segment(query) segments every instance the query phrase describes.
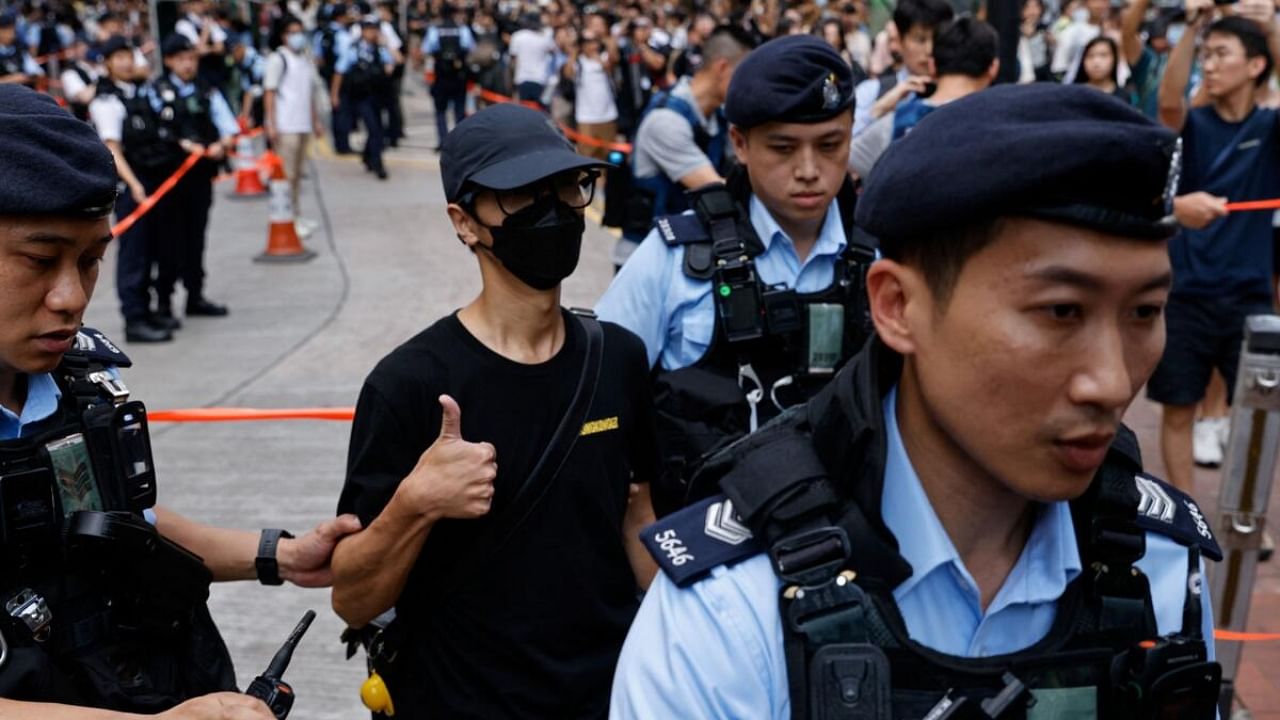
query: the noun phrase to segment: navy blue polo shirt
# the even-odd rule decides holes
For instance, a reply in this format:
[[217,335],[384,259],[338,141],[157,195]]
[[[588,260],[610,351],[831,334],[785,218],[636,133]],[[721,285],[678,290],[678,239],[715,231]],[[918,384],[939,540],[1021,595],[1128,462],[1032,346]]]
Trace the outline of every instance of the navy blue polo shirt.
[[[1202,190],[1235,202],[1280,197],[1280,114],[1275,109],[1257,108],[1244,121],[1232,123],[1222,119],[1210,105],[1190,110],[1183,130],[1184,166],[1179,195]],[[1234,212],[1201,230],[1184,229],[1169,243],[1176,294],[1250,301],[1270,302],[1272,295],[1273,244],[1271,212]]]

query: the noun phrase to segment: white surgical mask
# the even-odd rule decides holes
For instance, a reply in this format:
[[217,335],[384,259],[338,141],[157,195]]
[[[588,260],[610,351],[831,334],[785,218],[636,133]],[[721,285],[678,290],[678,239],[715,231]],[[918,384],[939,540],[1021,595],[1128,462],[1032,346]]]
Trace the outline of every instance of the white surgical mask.
[[307,40],[304,34],[295,32],[288,35],[286,39],[286,42],[289,48],[295,52],[300,52],[305,48]]

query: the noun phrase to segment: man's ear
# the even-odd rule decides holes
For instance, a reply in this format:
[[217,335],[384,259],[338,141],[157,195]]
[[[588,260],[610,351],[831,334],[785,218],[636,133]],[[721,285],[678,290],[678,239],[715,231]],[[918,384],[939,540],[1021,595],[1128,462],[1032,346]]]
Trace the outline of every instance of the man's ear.
[[1266,71],[1266,62],[1265,58],[1259,55],[1251,58],[1247,58],[1247,71],[1251,80],[1257,85],[1257,79]]
[[890,259],[879,259],[869,268],[866,281],[869,304],[872,318],[878,337],[898,354],[906,355],[915,353],[917,342],[915,325],[919,318],[928,316],[921,313],[932,300],[923,278],[917,270]]
[[734,125],[730,125],[730,138],[732,142],[734,153],[739,164],[745,167],[747,166],[747,132]]
[[474,251],[476,246],[481,244],[480,230],[479,223],[465,210],[458,203],[450,203],[446,209],[449,217],[453,225],[458,239],[470,249]]

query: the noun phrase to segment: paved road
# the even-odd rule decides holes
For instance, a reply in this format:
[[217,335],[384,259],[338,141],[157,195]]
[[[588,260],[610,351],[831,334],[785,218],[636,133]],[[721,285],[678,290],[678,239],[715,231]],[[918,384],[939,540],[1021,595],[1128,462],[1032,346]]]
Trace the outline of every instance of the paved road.
[[[303,265],[263,265],[250,261],[264,246],[267,233],[266,200],[228,200],[229,186],[220,187],[212,218],[207,263],[209,296],[231,305],[230,318],[190,320],[172,345],[125,347],[137,365],[124,376],[136,395],[153,409],[210,406],[292,407],[353,405],[364,377],[380,357],[430,323],[468,301],[480,287],[474,260],[456,239],[444,213],[428,100],[417,87],[405,103],[411,136],[405,148],[387,153],[390,181],[378,182],[352,158],[321,157],[312,167],[303,191],[302,215],[322,224],[307,244],[320,255]],[[163,503],[208,523],[253,529],[279,525],[299,532],[332,515],[343,477],[348,431],[347,423],[297,421],[156,426],[154,443]],[[238,583],[214,587],[212,608],[235,657],[242,686],[263,669],[280,641],[308,607],[320,615],[300,649],[288,676],[299,694],[294,717],[304,720],[350,719],[365,716],[356,692],[364,676],[361,658],[347,662],[337,638],[342,626],[329,609],[328,591]],[[1258,718],[1280,718],[1280,642],[1250,649],[1241,678],[1242,691]],[[591,306],[611,278],[611,237],[590,223],[578,272],[565,284],[564,305]],[[1251,623],[1256,630],[1280,631],[1280,575],[1274,565],[1264,569]],[[86,323],[117,337],[122,336],[109,261]],[[1153,407],[1140,400],[1127,419],[1138,428],[1152,472],[1160,473]],[[1198,493],[1210,508],[1217,493],[1217,474],[1205,472],[1199,477]]]

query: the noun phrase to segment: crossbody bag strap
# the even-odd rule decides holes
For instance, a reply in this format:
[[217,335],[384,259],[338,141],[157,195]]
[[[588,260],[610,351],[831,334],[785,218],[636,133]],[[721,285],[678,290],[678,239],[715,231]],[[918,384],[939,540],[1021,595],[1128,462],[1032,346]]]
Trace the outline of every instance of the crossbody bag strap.
[[604,340],[602,327],[595,316],[575,309],[572,314],[584,331],[586,342],[585,362],[569,407],[526,483],[519,488],[497,524],[502,530],[502,537],[492,546],[495,550],[503,546],[546,496],[560,474],[581,433],[597,390],[602,361]]

